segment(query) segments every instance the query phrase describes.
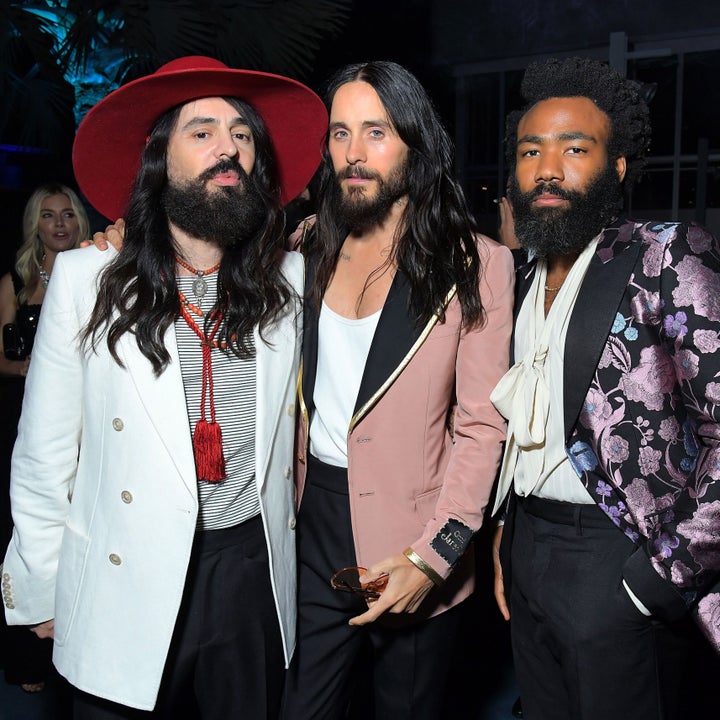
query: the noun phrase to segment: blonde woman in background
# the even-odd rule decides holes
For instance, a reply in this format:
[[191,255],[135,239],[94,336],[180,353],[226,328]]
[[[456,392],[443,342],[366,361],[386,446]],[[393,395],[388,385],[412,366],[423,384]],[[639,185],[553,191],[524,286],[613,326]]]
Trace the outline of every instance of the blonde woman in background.
[[3,332],[0,362],[0,374],[24,377],[27,373],[30,351],[38,316],[57,253],[80,246],[80,241],[89,238],[89,221],[85,210],[75,192],[64,185],[53,183],[40,186],[32,194],[25,208],[23,219],[23,242],[17,253],[15,268],[0,279],[0,324],[4,329],[6,324],[15,324],[16,332],[10,334],[13,341],[17,334],[17,342],[6,348],[4,340],[8,336],[7,330]]
[[[25,377],[29,367],[31,351],[40,310],[56,257],[59,252],[78,247],[81,241],[89,238],[90,228],[87,214],[77,194],[67,186],[57,183],[40,185],[32,194],[25,207],[23,218],[23,241],[16,255],[15,268],[0,278],[0,373],[0,512],[0,547],[7,547],[12,530],[9,502],[10,460],[21,408]],[[0,663],[8,683],[19,685],[27,692],[41,691],[50,668],[51,642],[42,640],[23,627],[8,628],[0,612]]]

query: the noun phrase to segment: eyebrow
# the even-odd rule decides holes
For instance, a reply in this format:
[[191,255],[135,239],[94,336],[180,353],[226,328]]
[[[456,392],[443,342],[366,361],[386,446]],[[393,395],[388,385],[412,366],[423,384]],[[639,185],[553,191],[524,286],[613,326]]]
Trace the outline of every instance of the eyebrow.
[[[392,125],[386,120],[367,120],[362,122],[361,126],[364,128],[373,127],[381,127],[389,129],[392,129]],[[329,128],[331,131],[340,128],[347,129],[348,127],[347,123],[340,121],[330,122]]]
[[[579,131],[574,131],[572,132],[564,132],[552,137],[551,139],[560,141],[583,140],[597,144],[598,142],[594,136],[588,135]],[[537,144],[543,144],[546,138],[545,136],[533,135],[526,135],[518,139],[518,144],[526,143]]]
[[[213,125],[219,125],[219,119],[212,117],[194,117],[187,122],[181,129],[181,131],[185,131],[197,126],[210,124]],[[249,126],[246,120],[240,116],[239,117],[234,118],[230,124],[231,127],[239,125]]]

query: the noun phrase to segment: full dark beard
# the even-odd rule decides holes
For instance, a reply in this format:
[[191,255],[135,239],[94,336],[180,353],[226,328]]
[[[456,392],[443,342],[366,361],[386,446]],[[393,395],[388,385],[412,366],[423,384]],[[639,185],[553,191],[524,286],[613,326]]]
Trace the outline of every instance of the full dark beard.
[[[516,236],[522,247],[535,257],[562,256],[579,254],[598,233],[617,215],[622,199],[622,186],[614,167],[608,164],[590,183],[584,192],[565,190],[553,182],[542,185],[525,194],[520,191],[515,174],[511,176],[507,195],[512,202]],[[544,191],[569,201],[569,206],[565,208],[540,208],[533,206],[533,202]]]
[[[183,182],[169,181],[162,195],[162,204],[167,214],[168,220],[190,236],[212,242],[222,248],[245,243],[257,234],[263,224],[266,214],[265,206],[254,181],[236,161],[224,160],[197,177]],[[209,191],[205,183],[217,173],[236,171],[242,182],[237,186],[218,187]]]
[[[350,232],[361,233],[381,223],[387,218],[394,203],[408,193],[408,159],[392,170],[386,179],[376,172],[360,166],[349,166],[336,174],[336,182],[333,187],[332,200],[333,210],[340,224],[348,228]],[[369,198],[363,188],[351,188],[346,195],[342,190],[341,181],[349,177],[358,177],[375,180],[377,184],[377,193]]]

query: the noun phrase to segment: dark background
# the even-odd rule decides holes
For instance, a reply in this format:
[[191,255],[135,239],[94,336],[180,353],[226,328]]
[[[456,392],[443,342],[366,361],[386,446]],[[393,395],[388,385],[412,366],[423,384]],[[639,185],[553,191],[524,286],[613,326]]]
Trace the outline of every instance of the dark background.
[[[504,114],[519,105],[518,89],[523,70],[531,59],[558,54],[590,55],[607,61],[610,33],[625,31],[629,51],[666,45],[674,51],[666,56],[628,59],[627,75],[656,87],[650,106],[654,132],[651,153],[658,158],[633,197],[633,208],[669,219],[673,198],[669,157],[677,150],[689,159],[682,162],[677,213],[694,218],[698,192],[697,139],[706,137],[709,149],[704,208],[708,208],[708,224],[718,232],[720,205],[720,2],[714,0],[387,0],[380,2],[317,0],[202,0],[85,0],[56,3],[46,0],[0,3],[0,205],[4,225],[0,247],[0,275],[8,270],[21,239],[22,208],[37,183],[58,179],[72,186],[71,146],[78,118],[120,82],[146,74],[173,58],[191,54],[214,55],[234,67],[254,68],[294,76],[321,93],[330,72],[347,63],[379,59],[396,60],[411,69],[427,87],[458,146],[458,173],[485,232],[494,235],[497,224],[493,202],[505,186],[500,147]],[[478,538],[481,586],[466,620],[468,636],[473,638],[474,653],[453,658],[457,703],[450,714],[461,714],[469,696],[479,703],[508,681],[508,631],[494,608],[491,592],[487,531]],[[718,661],[701,639],[687,704],[709,717],[718,717],[710,680],[718,677]],[[72,30],[65,46],[41,27],[52,28],[65,24]],[[103,229],[106,220],[91,212],[94,229]],[[678,96],[683,110],[679,126],[675,123]],[[682,88],[678,86],[678,64],[684,65]],[[76,47],[75,64],[67,60]]]
[[[428,88],[451,134],[458,133],[458,174],[485,232],[493,235],[497,224],[492,199],[502,194],[504,179],[500,149],[504,113],[519,104],[518,89],[524,67],[531,59],[556,54],[587,54],[607,60],[610,32],[625,31],[630,50],[654,39],[682,40],[695,52],[685,53],[680,144],[682,154],[696,153],[698,138],[707,138],[711,157],[704,203],[709,209],[720,206],[719,165],[711,156],[720,151],[720,3],[712,0],[679,3],[669,0],[404,0],[370,3],[353,0],[205,0],[199,3],[186,0],[73,0],[29,2],[0,1],[0,89],[4,101],[0,114],[0,205],[6,224],[0,259],[0,273],[11,263],[20,238],[20,216],[25,201],[36,184],[55,178],[74,186],[70,155],[75,126],[86,110],[119,83],[150,72],[168,60],[187,54],[213,54],[234,67],[251,67],[293,76],[321,92],[331,71],[346,63],[389,58],[409,67]],[[651,105],[654,156],[672,156],[674,149],[678,55],[628,61],[627,75],[657,86]],[[667,164],[652,169],[636,192],[634,206],[667,216],[672,206],[672,177]],[[678,214],[692,211],[697,198],[695,169],[689,167],[681,172]],[[72,27],[63,41],[31,30],[40,19],[49,27]],[[90,211],[95,230],[105,226],[105,220]],[[713,229],[714,216],[706,223]]]

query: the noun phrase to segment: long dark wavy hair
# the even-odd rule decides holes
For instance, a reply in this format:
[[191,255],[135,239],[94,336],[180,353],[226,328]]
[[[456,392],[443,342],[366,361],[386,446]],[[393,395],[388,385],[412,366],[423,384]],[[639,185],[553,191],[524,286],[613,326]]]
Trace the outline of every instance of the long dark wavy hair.
[[[96,305],[81,338],[93,348],[105,335],[111,355],[122,366],[116,345],[125,332],[134,334],[141,353],[151,362],[155,375],[161,374],[171,359],[163,341],[165,332],[178,316],[181,310],[176,279],[176,252],[161,199],[167,183],[167,151],[170,138],[183,105],[165,112],[154,125],[145,148],[126,214],[126,230],[122,250],[99,277]],[[218,296],[215,306],[223,315],[223,322],[215,338],[238,356],[251,357],[255,352],[252,341],[253,328],[258,325],[261,333],[279,316],[294,293],[280,271],[281,254],[284,247],[284,219],[280,203],[280,188],[271,140],[259,115],[246,103],[236,98],[226,97],[226,101],[236,109],[249,125],[254,139],[256,152],[252,175],[266,210],[265,221],[252,238],[232,244],[224,249],[218,276]],[[206,330],[211,319],[206,313]]]
[[[408,148],[408,199],[394,239],[393,254],[399,270],[408,278],[411,288],[409,309],[419,323],[424,324],[437,312],[444,322],[444,299],[455,284],[462,313],[463,328],[471,328],[481,324],[483,317],[479,288],[481,265],[475,241],[477,226],[467,207],[463,192],[452,174],[454,147],[428,95],[418,80],[407,70],[394,62],[375,61],[347,66],[331,77],[326,92],[326,104],[330,110],[336,92],[341,86],[354,81],[365,81],[376,91],[394,128]],[[326,142],[319,178],[317,223],[304,244],[305,254],[315,267],[315,280],[309,299],[319,304],[334,272],[340,250],[349,229],[340,226],[333,210],[332,197],[337,188],[335,172]]]

